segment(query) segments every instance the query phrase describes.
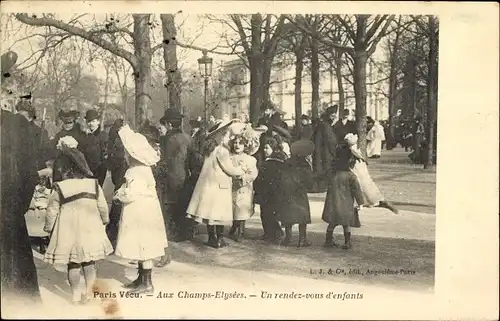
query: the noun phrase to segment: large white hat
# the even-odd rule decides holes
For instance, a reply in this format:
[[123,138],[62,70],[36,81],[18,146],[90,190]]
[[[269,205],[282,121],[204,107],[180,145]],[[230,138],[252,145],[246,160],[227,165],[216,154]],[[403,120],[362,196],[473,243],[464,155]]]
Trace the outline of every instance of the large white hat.
[[219,122],[211,128],[209,130],[207,134],[207,136],[211,136],[216,133],[228,128],[230,126],[234,124],[235,123],[241,123],[241,120],[237,119],[229,120],[230,119],[225,119]]
[[124,147],[129,154],[135,159],[147,166],[152,166],[156,164],[161,159],[157,152],[148,142],[145,136],[141,134],[134,132],[128,125],[124,125],[119,131],[118,133],[123,143]]

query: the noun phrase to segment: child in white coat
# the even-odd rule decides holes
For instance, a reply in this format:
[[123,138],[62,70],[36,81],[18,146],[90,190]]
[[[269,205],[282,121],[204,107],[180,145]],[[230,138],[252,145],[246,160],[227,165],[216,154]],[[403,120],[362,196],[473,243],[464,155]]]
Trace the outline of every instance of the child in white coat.
[[125,175],[126,182],[116,191],[114,198],[123,204],[122,216],[120,221],[115,254],[126,259],[138,261],[139,275],[132,283],[124,285],[132,293],[139,293],[152,294],[154,290],[151,277],[153,264],[153,259],[164,255],[164,249],[168,244],[161,208],[157,193],[155,181],[151,167],[159,161],[158,154],[143,135],[134,132],[126,125],[120,129],[119,134],[126,151],[126,159],[129,167]]

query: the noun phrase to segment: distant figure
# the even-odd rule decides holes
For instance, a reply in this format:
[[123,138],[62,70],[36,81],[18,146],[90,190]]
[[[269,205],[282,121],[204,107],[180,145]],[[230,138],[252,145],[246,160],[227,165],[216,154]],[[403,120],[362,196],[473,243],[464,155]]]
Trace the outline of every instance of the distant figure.
[[297,136],[296,139],[299,140],[303,139],[306,140],[311,140],[313,135],[313,130],[312,126],[310,122],[309,116],[305,115],[303,115],[299,118],[301,119],[301,124],[300,128],[297,132]]
[[341,116],[341,119],[334,124],[333,129],[337,139],[339,142],[343,140],[348,133],[356,134],[357,132],[356,125],[354,121],[350,120],[351,116],[351,114],[350,110],[346,109],[344,109]]
[[370,158],[380,158],[381,155],[382,143],[385,139],[384,129],[378,121],[374,121],[372,125],[367,134],[367,156]]
[[107,168],[106,164],[107,160],[107,149],[108,133],[102,130],[100,124],[101,120],[101,116],[97,110],[91,109],[86,112],[85,118],[88,128],[87,138],[86,146],[87,144],[86,156],[87,162],[96,179],[98,180],[100,186],[102,187],[107,173]]
[[[313,170],[315,175],[320,175],[327,172],[331,165],[335,156],[335,150],[338,140],[334,132],[333,122],[336,118],[336,114],[338,110],[338,106],[336,105],[327,108],[322,116],[321,120],[317,124],[313,136],[313,140],[315,147],[313,158]],[[324,181],[318,181],[313,188],[315,192],[322,192],[326,191],[327,187]]]

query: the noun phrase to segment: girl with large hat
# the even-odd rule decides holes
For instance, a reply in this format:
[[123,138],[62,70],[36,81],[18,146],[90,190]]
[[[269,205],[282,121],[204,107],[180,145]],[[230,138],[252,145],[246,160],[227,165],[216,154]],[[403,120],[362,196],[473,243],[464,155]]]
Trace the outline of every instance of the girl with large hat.
[[254,215],[254,196],[253,181],[258,177],[257,160],[253,155],[258,151],[260,144],[259,140],[260,136],[264,132],[253,129],[250,124],[242,123],[236,123],[230,126],[231,135],[229,145],[232,153],[231,158],[234,165],[244,167],[246,172],[241,178],[233,178],[233,224],[228,235],[238,242],[243,237],[246,219],[247,220]]
[[[55,179],[54,189],[50,197],[47,209],[46,223],[44,229],[50,236],[50,242],[43,260],[52,264],[68,264],[68,278],[72,291],[72,303],[78,303],[88,300],[91,296],[93,283],[96,279],[96,270],[95,261],[103,259],[114,250],[105,232],[105,226],[109,221],[108,206],[103,191],[96,180],[92,179],[93,175],[83,155],[77,148],[78,143],[72,136],[65,136],[59,140],[57,145],[58,153],[54,163],[54,171],[60,174]],[[82,267],[86,284],[86,293],[82,294],[79,286],[80,280],[80,272]]]
[[125,149],[127,162],[129,166],[125,174],[125,182],[116,192],[114,198],[123,204],[122,214],[120,220],[115,254],[126,259],[138,261],[139,274],[137,279],[123,287],[129,288],[131,293],[139,293],[152,294],[154,290],[151,277],[153,265],[153,259],[164,255],[164,248],[168,247],[167,235],[164,224],[161,207],[156,188],[156,184],[151,167],[158,163],[160,159],[159,153],[151,146],[146,137],[131,130],[129,126],[125,125],[118,132]]
[[240,120],[225,120],[214,126],[208,132],[203,152],[205,159],[201,172],[190,201],[187,211],[187,217],[192,219],[198,222],[207,224],[208,240],[205,244],[215,248],[219,248],[227,245],[223,239],[223,232],[225,224],[233,221],[232,182],[232,177],[241,177],[245,174],[245,170],[240,166],[234,166],[231,160],[229,143],[230,137],[230,126]]

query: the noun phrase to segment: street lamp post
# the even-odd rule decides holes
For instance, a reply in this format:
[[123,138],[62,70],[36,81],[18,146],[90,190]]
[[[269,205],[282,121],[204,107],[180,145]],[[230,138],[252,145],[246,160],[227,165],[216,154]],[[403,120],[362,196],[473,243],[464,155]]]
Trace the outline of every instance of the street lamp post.
[[208,114],[208,87],[209,77],[211,76],[212,72],[212,65],[213,59],[209,57],[208,58],[207,51],[203,51],[203,56],[200,58],[198,60],[200,74],[204,79],[204,115],[206,124],[208,124],[209,115]]

